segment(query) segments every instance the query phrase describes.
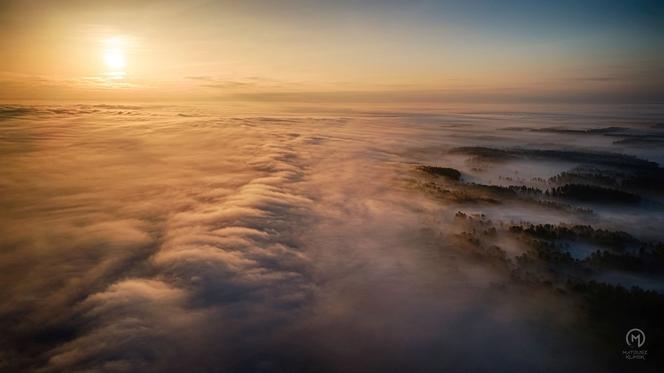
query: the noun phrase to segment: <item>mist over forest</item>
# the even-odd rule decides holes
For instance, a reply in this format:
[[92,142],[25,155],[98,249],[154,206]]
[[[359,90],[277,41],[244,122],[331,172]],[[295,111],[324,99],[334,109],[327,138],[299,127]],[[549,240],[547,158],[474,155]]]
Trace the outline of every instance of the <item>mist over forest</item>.
[[[461,106],[433,110],[298,107],[276,112],[222,110],[212,105],[60,105],[7,105],[0,108],[0,291],[0,370],[57,372],[216,371],[249,372],[290,371],[436,372],[443,371],[619,371],[632,366],[654,371],[661,365],[663,333],[660,320],[664,306],[664,190],[662,113],[653,108],[571,106],[558,111],[533,108]],[[623,357],[625,331],[640,327],[647,335],[649,355],[646,361],[626,361]]]

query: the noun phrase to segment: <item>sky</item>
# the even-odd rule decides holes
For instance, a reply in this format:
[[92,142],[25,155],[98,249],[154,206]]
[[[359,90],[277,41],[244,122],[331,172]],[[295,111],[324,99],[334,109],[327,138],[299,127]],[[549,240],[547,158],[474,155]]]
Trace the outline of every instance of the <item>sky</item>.
[[262,1],[166,1],[0,0],[0,100],[162,100],[357,101],[522,100],[664,102],[664,51],[656,46],[664,45],[664,4],[657,1],[576,1],[474,0],[461,2],[420,0]]

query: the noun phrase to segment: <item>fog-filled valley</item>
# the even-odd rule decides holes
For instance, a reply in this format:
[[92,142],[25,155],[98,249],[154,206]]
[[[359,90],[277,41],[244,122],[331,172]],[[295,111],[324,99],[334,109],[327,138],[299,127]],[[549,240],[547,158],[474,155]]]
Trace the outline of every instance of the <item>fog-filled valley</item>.
[[[217,105],[24,105],[0,106],[0,330],[0,371],[89,372],[210,372],[349,371],[353,372],[528,371],[622,371],[627,363],[655,371],[662,362],[664,290],[664,114],[659,106],[569,106],[457,105],[441,108],[284,107],[278,110]],[[646,361],[624,361],[624,333],[632,327],[646,331],[651,355]]]

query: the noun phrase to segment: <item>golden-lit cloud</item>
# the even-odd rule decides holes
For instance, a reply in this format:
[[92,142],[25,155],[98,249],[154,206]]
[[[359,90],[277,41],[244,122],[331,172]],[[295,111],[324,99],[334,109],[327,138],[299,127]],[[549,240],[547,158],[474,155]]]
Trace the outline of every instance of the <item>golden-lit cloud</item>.
[[649,341],[657,340],[664,292],[662,234],[664,197],[657,187],[664,182],[663,59],[662,6],[649,0],[620,1],[437,0],[0,0],[0,372],[301,372],[610,371],[621,347],[605,341],[626,323],[645,323]]

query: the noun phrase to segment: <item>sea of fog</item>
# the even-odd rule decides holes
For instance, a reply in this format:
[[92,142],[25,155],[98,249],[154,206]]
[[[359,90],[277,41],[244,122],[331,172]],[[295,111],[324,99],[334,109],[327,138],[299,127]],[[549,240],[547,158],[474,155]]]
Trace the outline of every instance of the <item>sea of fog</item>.
[[[655,192],[644,206],[593,206],[594,216],[534,207],[526,203],[451,203],[413,186],[418,164],[460,169],[466,182],[487,185],[531,184],[576,166],[567,159],[522,159],[482,166],[448,150],[463,146],[560,148],[626,154],[661,164],[664,160],[664,109],[654,106],[601,108],[578,106],[535,108],[453,106],[444,109],[283,107],[277,110],[237,109],[216,105],[21,105],[0,106],[0,371],[87,372],[271,372],[612,371],[604,358],[606,335],[585,330],[585,313],[575,297],[513,282],[510,273],[460,252],[455,237],[464,227],[454,218],[458,210],[505,222],[591,224],[597,228],[622,231],[647,242],[664,241],[664,206]],[[597,280],[663,292],[660,274],[627,274],[617,270],[596,275]],[[523,252],[522,243],[505,234],[495,241],[512,258]],[[579,245],[576,260],[594,250],[592,244]],[[615,354],[624,349],[624,334],[617,337]]]

